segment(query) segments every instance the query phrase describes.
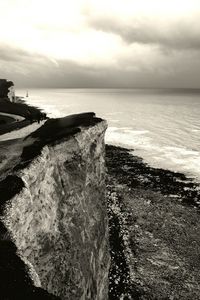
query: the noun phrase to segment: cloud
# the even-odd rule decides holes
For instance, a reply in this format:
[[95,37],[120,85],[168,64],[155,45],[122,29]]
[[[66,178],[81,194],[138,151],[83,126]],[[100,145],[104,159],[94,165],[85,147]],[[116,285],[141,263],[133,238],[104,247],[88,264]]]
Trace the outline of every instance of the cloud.
[[2,4],[0,0],[0,62],[1,76],[6,77],[21,86],[60,87],[132,87],[143,86],[147,87],[172,86],[199,86],[198,79],[200,75],[200,56],[199,52],[200,44],[200,4],[194,0],[139,0],[125,0],[121,1],[107,0],[73,0],[42,1],[36,0],[8,0]]
[[94,17],[90,16],[88,20],[90,26],[99,30],[119,35],[129,44],[134,43],[156,45],[169,48],[179,50],[200,49],[200,12],[195,14],[195,15],[184,17],[179,16],[175,18],[167,19],[159,17],[156,18],[151,16],[137,17],[131,18],[128,20],[121,20],[115,17],[109,16],[98,16]]
[[[63,88],[67,87],[72,88],[84,87],[87,88],[96,87],[97,88],[116,87],[120,88],[125,87],[129,88],[134,87],[197,87],[200,74],[200,55],[198,51],[194,51],[192,56],[187,52],[178,52],[174,55],[164,56],[159,51],[153,55],[150,47],[148,51],[145,46],[146,55],[144,51],[145,59],[140,58],[142,50],[138,49],[138,54],[134,56],[131,50],[119,59],[116,65],[97,66],[89,64],[81,64],[67,60],[61,60],[53,61],[41,56],[31,56],[30,53],[21,53],[16,60],[0,59],[0,69],[5,71],[3,76],[15,82],[16,87],[30,87]],[[11,56],[15,54],[15,49],[7,49]]]
[[24,50],[19,48],[11,47],[9,45],[3,44],[5,45],[0,45],[0,60],[2,61],[11,62],[15,62],[19,61],[26,60],[30,59],[31,55],[31,54]]

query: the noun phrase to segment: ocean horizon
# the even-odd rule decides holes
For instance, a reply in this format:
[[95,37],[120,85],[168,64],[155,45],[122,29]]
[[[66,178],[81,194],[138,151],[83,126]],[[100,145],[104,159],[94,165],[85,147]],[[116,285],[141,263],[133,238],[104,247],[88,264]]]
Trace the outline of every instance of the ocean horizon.
[[26,96],[27,89],[16,89],[16,95],[25,99],[27,103],[39,107],[45,111],[49,117],[62,117],[70,114],[90,111],[94,111],[98,117],[102,117],[108,121],[108,127],[106,135],[106,143],[124,147],[134,150],[134,154],[143,158],[145,162],[154,167],[161,168],[183,173],[189,177],[193,178],[200,182],[200,120],[199,116],[200,108],[200,89],[130,89],[68,89],[38,89],[28,89],[29,97]]

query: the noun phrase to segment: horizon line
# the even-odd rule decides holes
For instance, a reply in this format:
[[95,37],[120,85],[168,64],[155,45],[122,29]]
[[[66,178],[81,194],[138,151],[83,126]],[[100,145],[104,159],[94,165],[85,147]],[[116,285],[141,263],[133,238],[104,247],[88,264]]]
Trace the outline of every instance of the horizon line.
[[18,86],[14,85],[16,90],[19,89],[55,89],[124,89],[128,90],[139,89],[137,90],[142,89],[151,90],[155,89],[160,90],[166,89],[165,90],[169,89],[180,90],[200,90],[200,87],[58,87],[46,87],[48,86],[40,87],[42,86],[38,87],[34,86],[35,87],[28,86],[30,87],[24,86]]

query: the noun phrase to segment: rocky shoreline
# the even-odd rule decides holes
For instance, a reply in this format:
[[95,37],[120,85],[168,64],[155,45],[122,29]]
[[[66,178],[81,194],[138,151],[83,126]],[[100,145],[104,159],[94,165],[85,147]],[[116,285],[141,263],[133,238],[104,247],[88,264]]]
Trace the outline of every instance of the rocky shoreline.
[[130,150],[106,144],[107,184],[107,201],[109,220],[111,257],[110,280],[110,299],[199,299],[200,285],[200,277],[199,273],[200,261],[199,257],[200,241],[199,235],[200,225],[199,217],[200,185],[187,178],[182,174],[160,169],[152,168],[145,164],[141,158],[132,155]]

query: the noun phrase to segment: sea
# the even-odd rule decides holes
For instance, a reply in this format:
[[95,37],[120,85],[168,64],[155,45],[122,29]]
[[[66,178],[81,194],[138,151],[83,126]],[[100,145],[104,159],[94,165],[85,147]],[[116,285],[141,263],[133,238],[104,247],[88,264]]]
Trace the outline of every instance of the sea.
[[23,97],[30,104],[38,107],[42,109],[47,113],[49,117],[62,117],[70,114],[93,111],[99,117],[106,119],[108,123],[108,128],[106,134],[106,143],[124,147],[134,150],[133,154],[142,157],[145,162],[153,167],[161,168],[183,173],[196,181],[200,182],[200,90],[195,89],[28,89],[28,97],[26,97],[27,90],[23,89],[16,90],[16,95]]

